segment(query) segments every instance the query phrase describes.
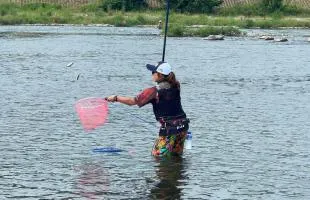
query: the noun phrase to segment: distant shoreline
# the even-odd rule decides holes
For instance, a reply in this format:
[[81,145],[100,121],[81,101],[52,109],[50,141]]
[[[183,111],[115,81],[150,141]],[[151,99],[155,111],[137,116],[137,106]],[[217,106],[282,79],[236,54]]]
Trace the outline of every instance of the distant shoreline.
[[[75,8],[61,7],[53,5],[38,6],[34,9],[26,6],[17,6],[12,3],[0,8],[0,25],[4,25],[55,26],[86,26],[109,27],[157,27],[159,21],[165,22],[165,11],[161,10],[150,10],[125,12],[121,11],[115,11],[105,12],[94,7]],[[169,22],[168,36],[183,37],[206,37],[211,35],[239,36],[243,35],[241,29],[310,29],[310,16],[267,16],[263,17],[259,16],[229,16],[198,14],[191,14],[171,12]]]
[[[71,23],[65,24],[55,24],[57,23],[51,24],[43,24],[37,23],[39,24],[9,24],[1,25],[0,23],[0,26],[83,26],[88,27],[86,26],[95,27],[121,27],[110,24],[69,24]],[[280,29],[278,30],[285,29],[310,29],[310,27],[278,27],[276,28],[266,28],[267,29],[265,30],[271,29],[275,30]],[[134,26],[124,26],[123,28],[129,27],[128,28],[132,27],[145,28],[157,28],[157,26],[155,25],[138,25]],[[194,25],[186,26],[189,28],[200,28],[209,26],[207,25],[202,25],[196,24],[198,25]],[[250,28],[244,28],[247,29],[260,29],[264,30],[265,28],[257,27],[252,27]],[[217,27],[225,27],[220,25]],[[238,28],[237,26],[236,28]]]
[[[247,30],[285,30],[293,29],[300,30],[306,30],[310,29],[310,28],[298,27],[280,27],[273,29],[263,29],[259,27],[254,27],[246,29],[246,30],[235,28],[234,30],[237,31],[235,34],[222,34],[222,26],[218,26],[218,29],[214,29],[215,32],[209,33],[209,29],[211,28],[205,25],[193,25],[186,27],[185,27],[184,31],[183,29],[181,35],[177,34],[169,34],[170,37],[197,37],[206,38],[209,36],[217,35],[230,36],[237,37],[241,36],[242,37],[247,36]],[[0,25],[1,26],[44,26],[57,27],[55,26],[64,27],[101,27],[105,28],[114,27],[119,27],[114,25],[106,24],[15,24],[13,25]],[[138,28],[151,28],[156,29],[156,26],[152,25],[136,25],[138,26],[124,27],[121,28],[131,28],[133,27]],[[197,30],[202,30],[200,29],[204,29],[205,33],[199,34],[197,34]],[[155,35],[161,35],[164,33],[160,32],[159,33]],[[310,35],[305,35],[306,38],[310,37]],[[233,27],[227,27],[229,29]],[[262,35],[266,35],[264,34],[259,34]],[[0,34],[1,36],[1,31]]]

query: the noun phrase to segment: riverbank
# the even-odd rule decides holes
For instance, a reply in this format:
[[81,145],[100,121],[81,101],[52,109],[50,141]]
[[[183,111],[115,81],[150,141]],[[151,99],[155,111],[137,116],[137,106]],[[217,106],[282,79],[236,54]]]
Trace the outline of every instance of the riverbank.
[[[0,8],[0,25],[36,24],[77,24],[81,25],[96,24],[102,24],[114,26],[128,27],[133,26],[157,26],[160,20],[164,22],[165,16],[165,12],[160,10],[151,10],[126,12],[118,11],[113,11],[105,12],[96,5],[89,5],[78,8],[63,7],[59,5],[43,4],[30,4],[21,6],[14,4],[2,4]],[[269,29],[295,27],[306,28],[310,28],[310,16],[268,16],[264,17],[256,16],[224,16],[200,14],[183,14],[171,12],[169,24],[170,22],[169,36],[194,36],[205,37],[212,34],[219,34],[233,36],[238,36],[243,33],[239,29],[248,28],[260,28]]]

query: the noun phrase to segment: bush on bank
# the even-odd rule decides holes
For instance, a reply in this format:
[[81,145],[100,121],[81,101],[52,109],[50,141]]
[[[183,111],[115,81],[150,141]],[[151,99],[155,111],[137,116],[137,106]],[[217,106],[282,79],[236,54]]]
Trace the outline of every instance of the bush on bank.
[[223,16],[242,16],[240,15],[247,16],[298,16],[310,16],[310,14],[309,9],[304,8],[291,5],[284,5],[282,1],[274,0],[264,0],[262,1],[258,1],[257,3],[249,4],[236,4],[235,6],[231,7],[223,7],[219,10],[217,14]]
[[194,27],[190,27],[177,24],[173,24],[169,28],[168,36],[175,37],[191,37],[195,36],[200,37],[206,37],[210,35],[216,35],[235,36],[241,36],[243,33],[237,28],[230,26],[225,27],[223,26],[208,26]]
[[145,9],[147,8],[147,4],[145,0],[101,0],[100,4],[99,2],[99,7],[105,11],[118,10],[126,11],[139,10]]

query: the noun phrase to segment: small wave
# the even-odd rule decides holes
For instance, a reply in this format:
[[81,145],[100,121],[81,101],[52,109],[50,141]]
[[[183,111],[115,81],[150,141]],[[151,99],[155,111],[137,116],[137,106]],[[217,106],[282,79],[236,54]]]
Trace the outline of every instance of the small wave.
[[0,32],[0,37],[9,39],[12,38],[36,38],[46,36],[73,35],[78,35],[85,36],[89,35],[106,36],[157,36],[160,34],[154,33],[144,33],[124,32],[120,32],[114,33],[116,32],[111,33],[105,32],[100,33],[100,32],[55,32]]

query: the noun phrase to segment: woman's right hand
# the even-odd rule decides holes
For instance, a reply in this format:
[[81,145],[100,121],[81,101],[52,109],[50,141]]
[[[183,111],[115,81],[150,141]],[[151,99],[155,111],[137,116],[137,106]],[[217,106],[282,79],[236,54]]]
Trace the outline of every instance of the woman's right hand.
[[105,98],[105,100],[107,100],[109,102],[116,102],[117,100],[117,96],[116,95],[112,95]]

